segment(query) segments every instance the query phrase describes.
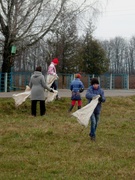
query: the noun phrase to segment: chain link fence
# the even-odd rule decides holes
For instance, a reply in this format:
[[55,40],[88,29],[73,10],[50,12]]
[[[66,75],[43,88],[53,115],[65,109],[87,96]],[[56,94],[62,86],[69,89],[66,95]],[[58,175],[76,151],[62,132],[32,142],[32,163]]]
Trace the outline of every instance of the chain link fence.
[[[135,75],[121,74],[115,74],[107,73],[99,76],[92,74],[82,74],[81,80],[86,88],[88,88],[89,87],[91,78],[96,77],[97,77],[100,83],[100,86],[104,89],[135,89]],[[10,73],[0,73],[0,92],[8,92],[12,91],[25,90],[26,85],[28,85],[29,84],[30,78],[33,72],[12,72]],[[59,78],[56,82],[59,89],[69,89],[71,81],[74,79],[74,74],[58,74]]]

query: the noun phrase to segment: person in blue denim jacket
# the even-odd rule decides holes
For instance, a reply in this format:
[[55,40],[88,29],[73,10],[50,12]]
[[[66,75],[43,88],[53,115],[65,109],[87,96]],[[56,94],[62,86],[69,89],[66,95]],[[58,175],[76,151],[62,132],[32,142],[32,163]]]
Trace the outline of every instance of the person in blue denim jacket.
[[91,84],[86,93],[86,98],[88,99],[88,103],[90,103],[93,98],[98,95],[100,95],[98,104],[97,105],[93,113],[90,118],[91,122],[90,132],[89,135],[91,139],[91,140],[95,140],[96,136],[96,131],[97,127],[100,117],[101,107],[103,102],[105,102],[106,98],[105,98],[103,89],[100,88],[98,79],[97,78],[93,78],[91,81]]
[[76,100],[78,103],[78,109],[80,109],[82,105],[82,102],[80,93],[83,92],[84,88],[84,86],[81,80],[80,81],[81,75],[80,74],[76,74],[75,77],[75,79],[71,82],[70,87],[71,92],[72,90],[71,101],[72,99],[71,104],[71,105],[68,111],[71,112],[73,108],[75,106]]

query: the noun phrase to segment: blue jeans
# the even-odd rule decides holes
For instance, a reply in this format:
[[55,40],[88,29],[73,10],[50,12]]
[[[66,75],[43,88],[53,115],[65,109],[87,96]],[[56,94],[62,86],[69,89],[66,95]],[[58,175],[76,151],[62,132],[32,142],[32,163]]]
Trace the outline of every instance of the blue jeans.
[[96,130],[99,120],[100,115],[99,114],[95,114],[93,113],[90,118],[91,122],[90,133],[89,135],[92,137],[95,137],[96,135]]

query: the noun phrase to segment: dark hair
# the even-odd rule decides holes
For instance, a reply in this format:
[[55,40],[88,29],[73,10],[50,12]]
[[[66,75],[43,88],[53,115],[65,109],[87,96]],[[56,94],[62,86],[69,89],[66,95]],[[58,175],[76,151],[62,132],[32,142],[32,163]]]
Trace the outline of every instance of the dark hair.
[[97,78],[92,78],[91,81],[91,85],[95,84],[99,84],[99,82]]
[[39,67],[36,67],[36,71],[40,71],[40,73],[42,69],[41,66],[37,66]]

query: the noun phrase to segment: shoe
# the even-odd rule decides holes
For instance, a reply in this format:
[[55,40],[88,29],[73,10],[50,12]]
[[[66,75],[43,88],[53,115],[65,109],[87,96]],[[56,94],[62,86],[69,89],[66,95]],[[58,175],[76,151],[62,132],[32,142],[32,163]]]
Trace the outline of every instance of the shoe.
[[71,105],[68,111],[70,113],[72,110],[74,106],[72,105]]
[[34,115],[29,115],[30,119],[31,118],[37,117]]
[[60,98],[60,96],[56,96],[56,100],[59,100]]
[[93,136],[89,138],[93,141],[94,141],[97,139]]

